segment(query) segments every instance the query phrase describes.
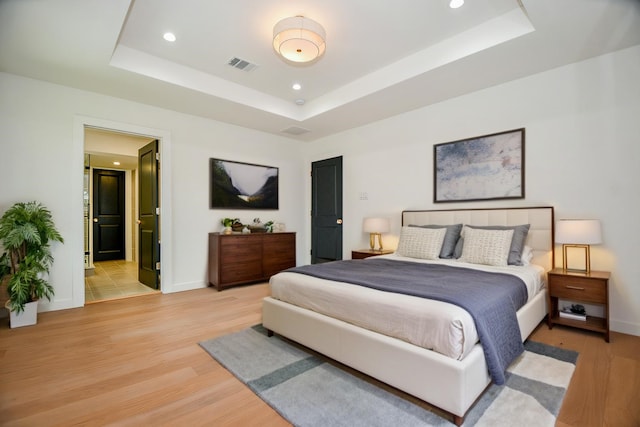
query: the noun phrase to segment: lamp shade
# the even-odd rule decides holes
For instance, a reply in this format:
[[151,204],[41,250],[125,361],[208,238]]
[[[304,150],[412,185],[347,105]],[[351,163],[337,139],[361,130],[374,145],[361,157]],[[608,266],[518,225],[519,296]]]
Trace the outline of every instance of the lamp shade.
[[390,222],[388,218],[365,218],[363,221],[363,232],[370,233],[385,233],[389,232],[390,228]]
[[326,47],[325,40],[326,36],[324,28],[318,23],[308,18],[301,16],[296,16],[283,19],[274,26],[273,35],[273,47],[278,54],[290,61],[299,63],[310,62],[321,56],[324,52]]
[[565,220],[560,220],[556,222],[555,237],[555,242],[562,244],[586,244],[584,245],[598,244],[602,243],[601,226],[599,220],[573,219],[567,219]]

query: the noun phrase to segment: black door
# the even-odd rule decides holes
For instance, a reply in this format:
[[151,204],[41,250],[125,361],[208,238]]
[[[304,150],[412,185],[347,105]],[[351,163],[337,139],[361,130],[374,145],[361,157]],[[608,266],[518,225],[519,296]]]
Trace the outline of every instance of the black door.
[[338,260],[342,259],[342,156],[312,163],[312,241],[311,260],[312,264]]
[[125,213],[125,171],[94,169],[93,176],[93,261],[119,260],[125,258],[125,229],[124,225]]
[[139,150],[138,157],[139,193],[139,232],[138,281],[154,289],[159,289],[160,255],[160,248],[158,218],[158,173],[159,167],[158,154],[158,141],[156,139]]

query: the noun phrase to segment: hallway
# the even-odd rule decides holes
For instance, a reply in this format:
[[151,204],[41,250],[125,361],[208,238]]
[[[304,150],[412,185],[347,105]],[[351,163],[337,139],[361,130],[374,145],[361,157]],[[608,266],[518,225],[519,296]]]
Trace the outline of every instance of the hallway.
[[104,261],[95,263],[95,274],[85,277],[85,304],[89,304],[102,301],[118,299],[152,293],[161,293],[140,283],[137,279],[138,267],[136,262],[129,262],[122,260],[116,260],[114,261]]

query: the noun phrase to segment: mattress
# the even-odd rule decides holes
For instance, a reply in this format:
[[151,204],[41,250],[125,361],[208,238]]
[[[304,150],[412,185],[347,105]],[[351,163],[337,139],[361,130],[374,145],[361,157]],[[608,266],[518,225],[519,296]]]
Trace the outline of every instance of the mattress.
[[[291,304],[342,320],[360,327],[400,339],[418,346],[432,350],[454,359],[461,360],[469,353],[478,340],[474,321],[467,311],[453,304],[406,295],[386,292],[361,286],[325,280],[305,275],[285,271],[273,276],[270,281],[272,297]],[[535,265],[496,267],[464,263],[454,260],[440,260],[432,261],[413,259],[392,254],[381,256],[388,259],[427,263],[437,263],[486,271],[508,273],[520,277],[526,285],[529,300],[544,287],[544,268]]]

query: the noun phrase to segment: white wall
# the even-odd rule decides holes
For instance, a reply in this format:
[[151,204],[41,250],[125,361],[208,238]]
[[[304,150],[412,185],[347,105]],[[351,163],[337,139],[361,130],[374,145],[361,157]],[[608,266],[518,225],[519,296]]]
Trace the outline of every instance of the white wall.
[[[300,144],[288,139],[214,121],[4,73],[0,73],[0,184],[0,213],[17,201],[38,200],[51,209],[56,223],[66,242],[53,248],[54,262],[50,278],[55,290],[55,298],[51,303],[40,304],[40,310],[62,309],[82,305],[85,299],[77,294],[83,291],[83,239],[82,213],[83,123],[112,125],[119,130],[143,129],[140,133],[161,136],[161,147],[165,147],[161,168],[170,169],[169,182],[162,183],[170,198],[162,201],[163,220],[169,220],[171,235],[163,235],[163,242],[172,242],[162,252],[171,254],[166,275],[163,257],[163,291],[168,292],[204,287],[207,283],[207,233],[221,230],[220,218],[231,216],[247,221],[255,217],[285,223],[290,231],[302,231],[304,224],[303,206],[298,201],[303,192]],[[234,211],[209,209],[209,157],[214,157],[280,167],[280,209],[276,211]],[[298,260],[303,258],[304,248],[298,244]]]
[[[598,218],[603,222],[604,244],[592,248],[592,268],[613,271],[610,285],[612,330],[640,335],[640,264],[634,260],[640,232],[637,214],[640,204],[640,169],[637,164],[640,157],[640,82],[640,45],[633,48],[497,86],[307,144],[209,120],[92,93],[0,73],[0,184],[0,212],[19,200],[39,200],[50,208],[66,243],[54,248],[55,261],[51,278],[57,296],[44,310],[71,307],[82,277],[82,144],[77,143],[77,124],[88,118],[159,130],[170,142],[171,169],[169,202],[171,217],[171,274],[164,279],[167,292],[206,286],[206,233],[219,230],[219,219],[226,216],[249,220],[255,216],[286,223],[289,230],[298,231],[297,249],[298,264],[309,263],[310,162],[339,155],[344,157],[344,254],[348,257],[351,249],[368,246],[367,237],[360,231],[363,216],[385,215],[393,219],[393,232],[385,237],[385,246],[394,247],[399,230],[401,209],[549,205],[556,207],[556,218]],[[437,205],[432,204],[432,153],[434,144],[521,127],[526,127],[526,196],[525,200]],[[280,210],[258,212],[208,210],[208,160],[210,156],[280,167]],[[359,200],[360,192],[368,192],[368,201]],[[76,185],[78,194],[68,190]]]
[[[640,179],[640,45],[632,48],[501,85],[325,138],[308,146],[305,154],[308,167],[312,161],[342,155],[344,163],[344,253],[347,258],[351,249],[368,247],[368,237],[361,232],[362,217],[382,215],[392,219],[392,233],[384,236],[385,246],[394,249],[400,229],[400,213],[403,209],[491,207],[553,205],[557,218],[593,218],[602,220],[604,245],[592,247],[592,269],[610,270],[611,326],[613,330],[640,335],[640,263],[635,259],[640,238],[640,191],[638,187]],[[433,145],[522,127],[526,128],[525,181],[526,196],[524,200],[433,204]],[[556,265],[561,266],[561,250],[556,250]],[[359,200],[362,192],[368,193],[368,201]],[[305,200],[310,200],[307,184]]]

